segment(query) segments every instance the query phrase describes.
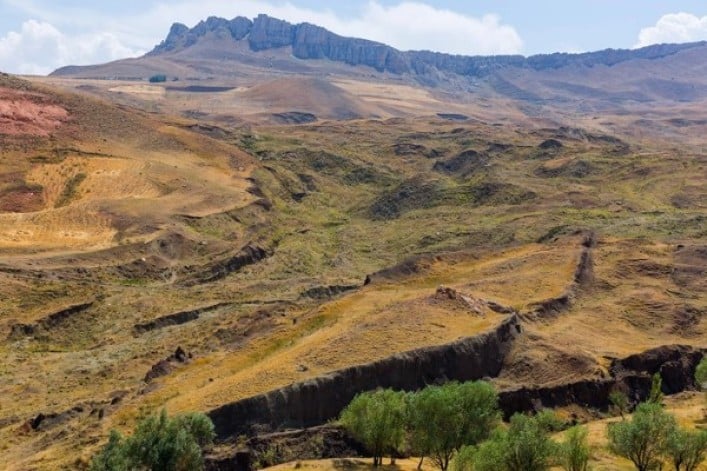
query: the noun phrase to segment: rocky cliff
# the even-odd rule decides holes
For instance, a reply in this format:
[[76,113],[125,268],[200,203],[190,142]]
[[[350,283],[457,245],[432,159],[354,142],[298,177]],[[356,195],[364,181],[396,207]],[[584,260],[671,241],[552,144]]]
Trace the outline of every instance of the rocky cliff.
[[252,51],[260,51],[291,46],[293,56],[302,59],[325,59],[357,66],[361,65],[371,67],[378,71],[396,74],[410,74],[424,77],[439,73],[450,73],[464,76],[481,77],[508,67],[538,70],[550,70],[568,66],[594,67],[599,66],[612,66],[628,60],[641,59],[650,60],[662,58],[690,48],[705,46],[707,42],[656,45],[634,50],[619,50],[611,49],[595,52],[577,54],[559,53],[525,57],[518,55],[494,56],[460,56],[427,51],[415,51],[403,52],[384,44],[362,39],[342,37],[318,26],[306,23],[296,25],[262,14],[253,20],[238,16],[232,20],[210,17],[190,29],[185,25],[177,23],[172,26],[166,39],[147,55],[156,55],[178,51],[191,46],[207,35],[230,38],[234,41],[246,41]]
[[496,329],[478,336],[464,339],[442,346],[424,348],[402,353],[368,364],[355,366],[334,372],[328,375],[292,385],[260,395],[224,405],[210,412],[219,440],[244,434],[249,435],[256,431],[304,428],[322,424],[337,417],[341,411],[358,393],[382,387],[400,390],[416,390],[433,383],[451,380],[467,381],[497,376],[503,366],[503,362],[521,328],[518,318],[514,314],[501,323]]

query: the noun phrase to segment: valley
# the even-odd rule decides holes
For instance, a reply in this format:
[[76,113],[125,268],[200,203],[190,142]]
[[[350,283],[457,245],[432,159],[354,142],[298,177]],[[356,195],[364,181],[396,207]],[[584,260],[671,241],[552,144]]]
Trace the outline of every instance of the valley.
[[[0,459],[12,470],[85,469],[112,429],[129,432],[138,420],[164,407],[171,412],[201,411],[216,424],[217,445],[207,457],[211,469],[225,469],[247,440],[286,430],[323,426],[357,393],[379,387],[413,390],[445,380],[487,379],[498,389],[503,414],[553,408],[564,418],[589,424],[593,442],[606,443],[599,426],[611,420],[609,393],[618,386],[633,400],[646,399],[652,374],[662,372],[668,407],[692,424],[699,419],[694,371],[707,346],[707,156],[704,133],[707,123],[702,68],[705,46],[655,48],[611,64],[586,65],[572,58],[550,69],[498,65],[496,75],[468,76],[438,66],[439,83],[429,83],[429,76],[342,62],[330,57],[302,58],[296,43],[256,48],[223,33],[221,23],[211,19],[199,40],[185,42],[175,26],[163,47],[143,57],[97,66],[63,69],[47,77],[0,76],[0,348]],[[601,448],[595,469],[622,469]],[[663,82],[680,64],[687,87]],[[656,80],[636,76],[649,60]],[[158,72],[179,78],[165,83],[149,83]],[[345,458],[312,454],[294,459]],[[594,80],[603,93],[581,87]],[[263,458],[254,446],[252,460]]]

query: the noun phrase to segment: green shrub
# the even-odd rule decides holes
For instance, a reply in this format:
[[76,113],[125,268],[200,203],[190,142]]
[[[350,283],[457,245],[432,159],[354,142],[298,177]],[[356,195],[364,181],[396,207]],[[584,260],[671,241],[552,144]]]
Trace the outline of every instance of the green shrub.
[[665,412],[659,404],[653,403],[643,403],[638,406],[631,420],[610,424],[608,428],[609,447],[613,453],[631,460],[639,471],[646,471],[659,468],[661,464],[661,455],[666,448],[668,437],[677,426],[673,416]]
[[149,80],[150,83],[157,83],[166,82],[167,78],[166,75],[162,74],[157,74],[150,77]]
[[459,449],[452,462],[452,467],[453,471],[473,471],[476,469],[474,465],[474,461],[476,454],[477,449],[473,446],[464,446]]
[[663,399],[662,386],[662,378],[660,373],[655,373],[652,378],[652,383],[651,388],[647,402],[655,404],[661,404]]
[[628,411],[629,406],[629,402],[628,398],[624,392],[618,391],[612,391],[609,395],[609,399],[615,411],[618,412],[622,419],[624,418],[624,414]]
[[511,419],[510,424],[507,430],[498,429],[489,440],[480,445],[473,459],[474,464],[473,471],[545,471],[557,462],[560,451],[557,444],[550,438],[550,433],[557,426],[558,422],[551,414],[546,413],[533,417],[521,414],[515,414]]
[[404,426],[406,414],[405,394],[388,389],[359,394],[352,401],[341,413],[340,421],[343,426],[372,453],[375,467],[381,465],[384,454],[388,453],[392,456],[402,447],[404,436]]
[[117,431],[112,431],[108,442],[104,447],[93,459],[90,467],[90,471],[127,471],[141,469],[156,471],[197,471],[203,469],[202,448],[211,443],[215,437],[213,424],[206,415],[198,413],[192,413],[168,417],[166,411],[162,410],[161,414],[148,417],[139,423],[131,437],[122,437]]
[[487,438],[499,419],[497,405],[498,397],[492,385],[482,381],[462,383],[451,382],[441,386],[430,386],[412,395],[409,402],[408,424],[413,449],[422,456],[429,456],[440,469],[446,471],[455,452],[465,445],[475,445]]
[[577,426],[567,430],[565,441],[560,444],[560,461],[563,468],[567,471],[586,471],[588,468],[588,463],[591,453],[588,441],[588,430],[584,427]]
[[707,392],[707,356],[702,358],[696,369],[695,378],[696,382],[697,382],[701,389]]
[[672,462],[676,471],[695,471],[704,460],[707,452],[707,431],[693,431],[680,428],[674,428],[669,434],[667,439],[665,452]]

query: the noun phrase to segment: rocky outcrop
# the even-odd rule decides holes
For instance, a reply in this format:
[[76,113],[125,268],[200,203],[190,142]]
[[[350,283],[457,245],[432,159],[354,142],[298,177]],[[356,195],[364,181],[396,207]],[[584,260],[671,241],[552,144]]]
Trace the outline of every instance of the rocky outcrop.
[[184,282],[185,285],[189,286],[201,283],[209,283],[224,278],[230,274],[235,272],[246,266],[254,264],[270,256],[271,252],[261,247],[251,244],[247,244],[235,255],[200,268],[196,268],[189,267],[195,274]]
[[410,74],[431,80],[441,73],[475,77],[484,77],[509,67],[539,70],[550,70],[568,66],[611,66],[633,59],[653,60],[668,56],[686,49],[707,45],[703,42],[684,44],[655,45],[633,50],[607,50],[578,54],[558,53],[525,57],[517,55],[481,56],[464,56],[425,51],[415,51],[403,52],[381,43],[362,39],[343,37],[318,26],[306,23],[296,25],[262,14],[252,21],[241,16],[229,21],[223,18],[211,17],[190,29],[179,23],[173,24],[166,39],[148,54],[153,55],[180,50],[196,43],[201,37],[211,34],[221,37],[231,37],[234,41],[247,40],[251,50],[260,51],[291,46],[293,56],[302,59],[326,59],[347,64],[369,66],[381,72],[397,74]]
[[180,325],[198,319],[202,313],[208,312],[230,304],[228,303],[219,303],[202,307],[178,312],[162,316],[148,322],[137,324],[133,327],[137,334],[141,334],[150,331],[163,328],[174,325]]
[[337,296],[344,293],[358,289],[361,285],[330,285],[326,286],[316,286],[303,291],[300,295],[301,298],[308,298],[320,300],[327,299]]
[[[576,266],[572,281],[568,288],[559,296],[530,304],[532,311],[521,316],[526,320],[533,320],[546,318],[556,316],[570,309],[577,295],[583,290],[589,288],[594,280],[593,261],[592,250],[596,245],[596,233],[589,231],[583,234],[581,245],[581,250],[578,262]],[[574,235],[579,235],[583,233],[579,231]]]
[[619,377],[628,371],[649,376],[659,372],[663,380],[662,384],[663,392],[667,394],[673,394],[688,389],[693,389],[697,386],[695,382],[694,375],[697,366],[707,350],[683,345],[670,345],[656,348],[618,360],[613,361],[609,371],[614,376]]
[[156,55],[186,48],[194,44],[202,37],[210,33],[222,36],[222,37],[229,36],[238,41],[243,39],[251,32],[253,25],[252,21],[244,17],[237,17],[230,21],[225,19],[212,16],[205,21],[201,21],[191,29],[180,23],[174,23],[170,29],[168,36],[147,55]]
[[174,353],[168,357],[155,363],[147,373],[144,378],[144,382],[148,383],[157,378],[169,374],[180,364],[187,363],[192,357],[191,353],[187,353],[184,349],[178,346]]
[[662,380],[662,393],[673,394],[687,390],[694,390],[696,386],[694,378],[696,368],[707,350],[681,345],[670,345],[656,348],[621,359],[614,360],[609,370],[610,377],[594,379],[587,379],[576,382],[551,386],[534,388],[523,387],[499,392],[499,406],[506,418],[517,412],[539,411],[546,408],[554,408],[572,405],[605,411],[611,406],[609,395],[614,391],[622,391],[634,405],[645,400],[649,395],[652,384],[652,374],[660,373]]
[[18,339],[24,336],[30,336],[35,334],[40,331],[48,331],[64,322],[73,316],[82,312],[93,306],[94,301],[76,304],[47,315],[43,317],[34,324],[12,324],[9,339]]
[[288,46],[292,46],[296,31],[295,27],[288,22],[270,17],[266,15],[261,14],[254,20],[248,40],[250,47],[254,51],[258,51]]
[[419,349],[397,354],[385,359],[336,371],[325,376],[294,384],[287,387],[225,405],[213,410],[209,414],[215,425],[217,436],[221,439],[266,430],[276,431],[291,428],[304,428],[323,424],[339,415],[340,411],[359,393],[381,387],[402,390],[416,390],[430,384],[452,380],[465,381],[497,376],[501,370],[504,359],[517,335],[522,331],[517,316],[510,316],[495,329],[475,337],[467,338],[445,345]]

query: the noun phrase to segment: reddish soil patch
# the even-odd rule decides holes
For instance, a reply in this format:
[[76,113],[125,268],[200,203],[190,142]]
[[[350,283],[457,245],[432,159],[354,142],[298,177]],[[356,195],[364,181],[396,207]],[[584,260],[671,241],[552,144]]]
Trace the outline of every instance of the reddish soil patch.
[[63,108],[51,102],[47,96],[39,94],[18,91],[0,87],[0,134],[46,136],[68,118],[68,112]]
[[22,186],[22,187],[10,190],[5,194],[0,195],[0,212],[22,212],[20,213],[38,211],[44,208],[44,199],[42,189],[28,186]]

